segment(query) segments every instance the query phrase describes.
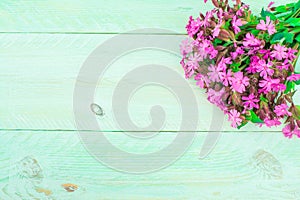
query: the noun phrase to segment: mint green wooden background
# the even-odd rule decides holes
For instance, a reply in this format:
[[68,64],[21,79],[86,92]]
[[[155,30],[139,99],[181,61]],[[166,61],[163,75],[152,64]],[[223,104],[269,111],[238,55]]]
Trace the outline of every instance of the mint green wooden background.
[[[74,123],[72,103],[75,80],[81,66],[89,54],[103,42],[119,33],[142,28],[160,28],[167,29],[183,34],[188,17],[212,8],[210,4],[204,5],[203,0],[143,0],[115,0],[111,1],[87,0],[42,1],[32,0],[1,0],[0,5],[0,100],[0,161],[0,199],[158,199],[300,199],[300,139],[287,140],[283,137],[279,128],[271,129],[260,129],[252,125],[240,131],[230,128],[229,123],[224,124],[222,136],[213,152],[203,160],[198,159],[200,149],[208,132],[213,108],[206,100],[204,92],[193,86],[199,104],[200,118],[197,136],[191,147],[176,163],[158,172],[144,175],[134,175],[118,172],[106,167],[97,161],[86,151],[77,135]],[[111,106],[104,99],[111,97],[111,92],[124,71],[129,70],[133,66],[156,63],[174,67],[178,72],[183,74],[179,64],[179,58],[167,53],[149,50],[127,55],[114,63],[114,71],[109,72],[104,78],[101,95],[97,93],[94,102],[100,102],[108,116],[100,120],[103,128],[114,143],[131,152],[141,153],[155,150],[170,143],[176,134],[180,123],[180,107],[174,97],[167,92],[148,88],[132,100],[131,116],[138,125],[143,126],[148,124],[149,106],[158,101],[166,110],[167,116],[165,131],[159,134],[160,139],[153,142],[133,142],[115,131],[120,131],[111,118]],[[27,177],[23,170],[34,170],[28,166],[23,166],[21,160],[25,158],[30,161],[36,160],[40,176]],[[72,183],[80,186],[76,192],[69,193],[60,186],[65,183]],[[248,0],[255,12],[259,12],[262,2]],[[51,191],[50,195],[38,192],[41,189]],[[280,0],[277,4],[292,2]],[[165,35],[166,39],[177,35]],[[299,93],[296,100],[300,104]],[[146,34],[158,34],[154,32]]]

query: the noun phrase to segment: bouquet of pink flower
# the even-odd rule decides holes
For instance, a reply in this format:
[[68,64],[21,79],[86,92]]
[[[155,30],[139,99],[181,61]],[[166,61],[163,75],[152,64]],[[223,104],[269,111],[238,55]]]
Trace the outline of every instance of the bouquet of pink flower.
[[295,105],[293,100],[296,90],[295,86],[300,84],[300,74],[295,71],[296,62],[300,51],[300,2],[273,7],[274,2],[269,3],[267,9],[263,9],[259,17],[251,13],[250,7],[239,0],[235,0],[233,6],[229,5],[228,0],[211,0],[216,7],[205,15],[201,14],[195,19],[191,16],[186,27],[189,37],[181,43],[181,53],[183,57],[181,62],[187,78],[194,77],[198,86],[206,90],[209,101],[223,110],[231,122],[232,127],[241,128],[249,122],[257,123],[269,127],[281,125],[281,120],[285,119],[284,135],[289,138],[296,134],[300,139],[300,106]]

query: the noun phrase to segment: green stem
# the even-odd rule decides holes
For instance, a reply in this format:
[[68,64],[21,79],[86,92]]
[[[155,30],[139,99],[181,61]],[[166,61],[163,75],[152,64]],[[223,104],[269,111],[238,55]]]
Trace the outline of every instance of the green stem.
[[293,28],[289,30],[289,32],[295,34],[295,35],[299,33],[300,33],[300,28],[293,29]]
[[299,16],[300,12],[300,8],[298,9],[297,10],[291,17],[292,18],[297,18]]
[[300,55],[300,50],[298,47],[298,50],[297,48],[298,52],[296,56],[296,58],[294,62],[292,64],[295,70],[296,66],[295,66],[297,62]]

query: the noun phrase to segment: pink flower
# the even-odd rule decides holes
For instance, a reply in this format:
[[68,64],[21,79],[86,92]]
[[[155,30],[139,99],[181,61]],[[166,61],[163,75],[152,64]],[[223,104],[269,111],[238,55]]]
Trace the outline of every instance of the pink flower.
[[267,127],[270,127],[277,126],[281,125],[281,122],[277,119],[273,119],[273,120],[266,118],[264,121]]
[[210,41],[206,40],[202,40],[201,42],[197,41],[194,41],[193,44],[195,47],[196,48],[197,48],[199,53],[202,57],[203,58],[207,58],[208,56],[208,54],[207,49],[212,45]]
[[249,9],[249,5],[244,4],[237,12],[236,15],[239,16],[243,16],[244,12],[244,11]]
[[286,79],[289,81],[296,81],[300,80],[300,74],[294,74],[290,76]]
[[294,49],[290,48],[288,48],[287,55],[288,59],[290,59],[292,61],[296,59],[296,57],[295,53],[299,52],[298,51]]
[[274,111],[278,117],[282,117],[287,115],[290,116],[292,115],[292,113],[288,111],[288,107],[289,109],[288,105],[284,104],[279,105],[275,106],[275,110]]
[[232,59],[235,60],[239,55],[243,55],[245,53],[242,47],[238,47],[235,52],[231,52]]
[[224,106],[224,101],[223,103],[222,98],[223,94],[224,96],[225,90],[223,87],[220,91],[216,91],[210,88],[207,93],[208,95],[208,101],[211,102],[211,103],[216,105],[221,108]]
[[247,33],[245,38],[243,44],[245,47],[259,47],[261,45],[261,41],[259,39],[255,38],[255,36],[250,33]]
[[257,71],[258,72],[260,72],[260,76],[266,78],[268,76],[272,76],[274,74],[274,70],[270,68],[271,66],[272,68],[273,64],[270,60],[267,64],[265,60],[260,60],[258,63],[257,67],[256,65]]
[[282,69],[288,70],[291,64],[290,63],[287,59],[284,61],[284,62],[277,66],[275,67],[279,69],[280,70],[284,70]]
[[298,127],[297,127],[293,130],[291,129],[291,125],[289,124],[285,126],[282,131],[283,131],[284,136],[288,138],[292,138],[294,136],[292,135],[296,135],[299,139],[300,137],[300,131]]
[[284,84],[279,83],[275,83],[271,85],[272,89],[272,91],[277,92],[284,92],[286,89],[286,85]]
[[229,64],[233,64],[232,63],[230,56],[229,58],[225,58],[223,57],[218,64],[218,66],[217,66],[219,71],[225,71],[227,69],[227,65]]
[[235,128],[236,128],[241,124],[242,120],[240,117],[240,114],[237,110],[233,109],[234,110],[230,110],[229,114],[228,112],[229,121],[233,122],[232,123],[231,126]]
[[266,77],[265,79],[260,81],[259,83],[259,87],[263,88],[261,90],[261,91],[266,94],[270,92],[272,89],[273,84],[278,84],[280,83],[280,79],[271,79],[270,77]]
[[203,89],[205,87],[205,83],[203,77],[203,75],[199,73],[197,74],[196,75],[194,78],[197,82],[196,81],[196,85]]
[[215,11],[213,10],[211,11],[206,12],[206,15],[202,23],[203,26],[205,27],[209,27],[211,24],[211,19],[213,16]]
[[220,28],[222,24],[217,24],[214,30],[213,31],[213,38],[218,37],[220,32]]
[[259,106],[257,103],[261,100],[258,100],[254,94],[250,94],[248,97],[244,96],[242,98],[243,102],[244,101],[243,105],[247,108],[246,109],[250,110],[254,108],[257,108],[258,110]]
[[213,47],[215,46],[210,45],[212,46],[210,46],[206,48],[205,47],[206,52],[209,56],[210,59],[215,59],[213,58],[217,57],[217,56],[219,52]]
[[209,71],[211,71],[207,73],[208,76],[210,80],[214,82],[219,82],[220,80],[219,72],[220,73],[219,71],[218,71],[216,66],[212,65],[211,64],[208,68]]
[[229,86],[229,84],[233,83],[231,82],[232,76],[232,72],[230,68],[226,74],[226,70],[225,72],[220,72],[220,78],[224,86]]
[[277,59],[280,60],[287,58],[287,48],[284,46],[279,45],[281,44],[277,44],[273,46],[274,50],[274,51],[271,52],[271,55],[272,57]]
[[243,25],[242,20],[237,18],[237,16],[234,16],[231,23],[232,23],[232,27],[234,30],[235,34],[239,33],[241,30],[239,27]]
[[274,25],[270,19],[270,18],[268,15],[266,18],[266,23],[264,20],[260,20],[260,24],[258,24],[256,28],[259,30],[263,30],[265,31],[267,30],[270,36],[271,35],[275,33],[276,33],[275,25]]
[[188,33],[189,36],[192,37],[200,30],[198,29],[202,26],[202,22],[199,17],[198,19],[197,17],[196,21],[194,20],[192,16],[190,16],[188,24],[186,27],[186,29]]
[[180,46],[180,50],[182,55],[185,56],[190,53],[192,52],[193,48],[192,41],[191,43],[190,39],[186,38],[187,39],[183,40]]
[[235,73],[233,78],[232,79],[232,84],[231,89],[232,89],[237,92],[242,93],[246,90],[246,86],[250,85],[249,84],[249,79],[246,75],[245,78],[242,72],[238,72],[236,73]]
[[247,73],[251,73],[250,74],[252,73],[253,74],[257,72],[257,67],[255,65],[251,65],[251,63],[246,69]]
[[268,4],[268,8],[271,8],[272,5],[276,3],[275,2],[271,2]]
[[258,52],[264,56],[262,58],[266,60],[270,57],[271,50],[270,52],[269,48],[268,50],[263,49]]
[[195,54],[193,54],[189,57],[185,66],[184,67],[185,72],[186,76],[186,78],[189,78],[194,74],[195,70],[199,68],[199,62],[204,60],[203,59],[202,57],[199,53],[195,52],[193,53]]
[[247,72],[250,73],[257,73],[257,67],[258,63],[260,60],[261,59],[257,56],[252,56],[250,59],[250,63],[248,67],[246,69]]

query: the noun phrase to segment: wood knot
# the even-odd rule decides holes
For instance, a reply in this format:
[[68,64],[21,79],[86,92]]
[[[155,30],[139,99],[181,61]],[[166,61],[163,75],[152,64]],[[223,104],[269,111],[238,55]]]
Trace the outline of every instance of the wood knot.
[[79,187],[75,184],[69,183],[64,183],[66,184],[62,184],[62,187],[68,192],[73,192],[77,190],[78,188]]

